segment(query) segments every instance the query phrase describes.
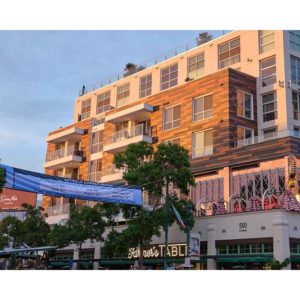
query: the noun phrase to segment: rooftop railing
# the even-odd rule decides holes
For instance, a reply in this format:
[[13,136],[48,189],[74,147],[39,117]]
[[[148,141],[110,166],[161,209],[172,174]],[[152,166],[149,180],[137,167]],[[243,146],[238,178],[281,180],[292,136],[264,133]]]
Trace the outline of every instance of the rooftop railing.
[[[79,96],[82,96],[97,89],[101,88],[105,86],[131,75],[139,72],[145,69],[153,66],[178,55],[188,51],[198,46],[200,47],[199,42],[196,38],[191,41],[182,45],[178,46],[175,48],[167,51],[142,63],[135,65],[131,68],[126,70],[127,71],[120,72],[107,78],[89,85],[84,85],[82,89],[81,88],[79,92]],[[212,40],[228,33],[230,31],[220,31],[220,33],[212,37]]]
[[267,134],[264,134],[245,139],[238,140],[234,145],[236,147],[242,147],[246,146],[260,143],[270,141],[281,138],[288,137],[295,137],[300,138],[300,133],[299,131],[289,130],[283,130],[285,131],[280,131]]

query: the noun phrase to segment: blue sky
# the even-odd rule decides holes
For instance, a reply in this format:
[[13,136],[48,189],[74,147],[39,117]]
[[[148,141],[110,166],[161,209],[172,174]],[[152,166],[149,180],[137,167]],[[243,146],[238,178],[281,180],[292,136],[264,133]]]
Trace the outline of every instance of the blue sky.
[[[197,37],[198,33],[206,30],[191,30],[187,31],[0,31],[1,46],[0,51],[0,155],[1,163],[38,172],[44,172],[43,167],[46,148],[45,138],[48,132],[72,123],[73,109],[73,104],[79,90],[83,84],[88,85],[122,71],[126,63],[130,62],[139,63],[143,62],[175,47],[191,41]],[[223,31],[211,31],[215,36],[220,35]]]

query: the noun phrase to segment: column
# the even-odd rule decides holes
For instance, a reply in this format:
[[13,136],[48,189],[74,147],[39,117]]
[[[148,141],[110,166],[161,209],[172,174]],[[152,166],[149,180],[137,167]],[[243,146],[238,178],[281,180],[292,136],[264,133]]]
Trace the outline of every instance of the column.
[[[207,254],[208,256],[212,255],[216,255],[216,226],[215,222],[209,222],[207,226]],[[207,259],[207,270],[216,270],[216,260],[214,259]]]
[[[95,242],[94,255],[94,259],[100,259],[101,257],[101,241],[97,242]],[[99,261],[94,261],[93,265],[93,269],[96,270],[98,270],[99,266]]]
[[[273,245],[274,259],[280,261],[278,262],[283,262],[286,258],[290,258],[289,232],[288,224],[288,220],[287,216],[285,212],[278,212],[278,214],[274,217],[273,222]],[[291,269],[291,265],[289,264],[288,266],[283,269]]]
[[77,247],[74,248],[73,257],[73,261],[77,260],[75,261],[77,262],[73,262],[72,270],[77,270],[79,255],[79,248]]

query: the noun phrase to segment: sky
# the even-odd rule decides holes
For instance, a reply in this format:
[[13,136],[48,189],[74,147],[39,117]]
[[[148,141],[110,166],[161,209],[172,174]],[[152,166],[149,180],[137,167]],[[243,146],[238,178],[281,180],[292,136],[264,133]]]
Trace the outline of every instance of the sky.
[[[72,123],[74,102],[82,85],[89,85],[122,71],[127,62],[141,63],[176,47],[195,40],[199,33],[207,30],[172,31],[15,31],[0,31],[1,44],[0,49],[0,155],[1,163],[15,167],[44,173],[43,164],[45,159],[46,149],[45,138],[49,132]],[[222,34],[222,30],[209,32],[216,37]]]

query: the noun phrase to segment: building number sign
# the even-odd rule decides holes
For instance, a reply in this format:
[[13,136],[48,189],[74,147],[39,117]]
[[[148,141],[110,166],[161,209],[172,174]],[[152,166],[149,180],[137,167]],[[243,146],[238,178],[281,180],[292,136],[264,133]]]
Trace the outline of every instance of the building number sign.
[[247,222],[240,222],[239,225],[239,232],[243,232],[247,231]]

